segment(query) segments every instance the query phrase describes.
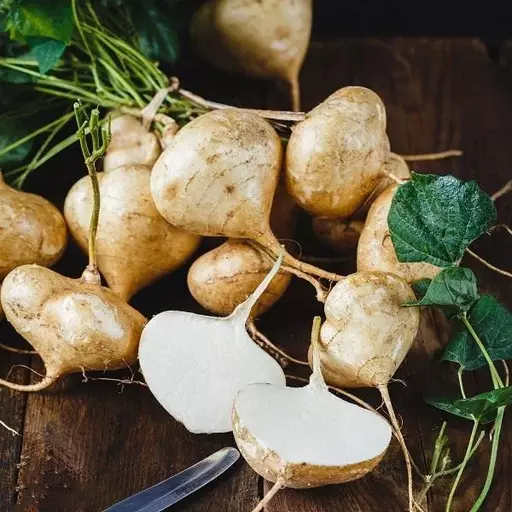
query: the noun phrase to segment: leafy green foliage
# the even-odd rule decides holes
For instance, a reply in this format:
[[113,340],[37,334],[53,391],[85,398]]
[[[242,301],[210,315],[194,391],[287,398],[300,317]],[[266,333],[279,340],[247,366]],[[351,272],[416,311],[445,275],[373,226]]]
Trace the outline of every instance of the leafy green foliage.
[[165,61],[171,63],[175,63],[178,57],[179,49],[179,41],[177,33],[173,26],[171,18],[163,11],[155,7],[142,6],[141,8],[136,10],[132,18],[136,30],[138,34],[138,40],[140,49],[145,55],[151,59]]
[[39,37],[28,37],[27,40],[31,48],[30,54],[34,56],[38,63],[39,67],[41,73],[45,74],[55,66],[62,56],[66,48],[66,44],[62,41],[49,38]]
[[[467,314],[468,321],[478,335],[492,360],[512,359],[512,314],[491,295],[482,295],[480,299],[471,307]],[[465,370],[474,370],[487,365],[485,358],[466,327],[461,323],[458,330],[444,351],[443,360],[455,362],[462,366]]]
[[435,407],[454,415],[471,420],[475,419],[482,423],[488,423],[495,420],[498,408],[512,404],[512,386],[503,388],[500,388],[465,399],[447,398],[427,398],[426,402]]
[[391,237],[399,262],[428,262],[441,267],[448,267],[458,264],[469,244],[490,228],[496,221],[496,209],[490,197],[474,182],[464,182],[452,176],[423,175],[412,173],[411,179],[399,187],[393,199],[388,218]]
[[[25,125],[18,120],[12,119],[1,119],[0,142],[0,151],[24,136],[27,131]],[[27,141],[27,142],[10,151],[5,154],[0,156],[0,169],[9,169],[17,166],[23,162],[31,152],[33,145],[33,141]]]
[[73,31],[73,25],[71,5],[70,0],[17,0],[12,3],[8,16],[11,38],[18,40],[20,35],[25,38],[28,36],[45,37],[69,43],[71,39]]
[[[461,267],[453,267],[444,269],[432,280],[428,284],[428,288],[422,294],[421,300],[412,302],[405,304],[408,306],[444,306],[443,310],[447,313],[451,310],[451,316],[460,312],[467,311],[471,306],[479,297],[477,290],[477,285],[476,278],[473,272],[469,269]],[[420,287],[427,284],[424,279]]]

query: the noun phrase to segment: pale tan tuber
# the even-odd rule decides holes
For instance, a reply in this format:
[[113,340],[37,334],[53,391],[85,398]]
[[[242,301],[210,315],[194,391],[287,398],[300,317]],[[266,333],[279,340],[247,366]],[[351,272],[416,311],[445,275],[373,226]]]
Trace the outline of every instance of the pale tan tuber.
[[0,173],[0,282],[12,270],[18,266],[30,263],[35,263],[45,266],[50,266],[57,262],[65,250],[67,242],[67,234],[65,220],[55,206],[45,199],[37,195],[16,190],[6,185]]
[[[199,235],[249,239],[258,243],[276,257],[281,251],[281,246],[270,228],[269,220],[273,199],[278,182],[282,156],[281,140],[269,123],[254,113],[236,109],[227,109],[207,113],[197,118],[179,131],[153,167],[151,178],[151,192],[158,211],[169,222],[179,228]],[[302,272],[334,280],[340,277],[298,260],[286,253],[284,257],[285,264]]]
[[138,164],[150,167],[155,163],[162,150],[156,134],[144,127],[140,119],[130,115],[117,112],[112,113],[111,129],[112,137],[104,158],[103,169],[108,171],[128,165],[134,165]]
[[392,185],[379,195],[372,205],[368,213],[366,223],[359,240],[357,252],[357,271],[375,271],[390,272],[401,277],[410,283],[426,278],[433,279],[441,269],[429,263],[418,262],[412,263],[402,263],[398,261],[390,235],[387,219],[393,198],[398,185]]
[[[150,169],[141,165],[132,165],[97,174],[101,197],[101,210],[96,240],[97,259],[98,267],[112,290],[127,301],[139,290],[171,272],[186,262],[195,251],[200,243],[200,237],[181,230],[168,223],[158,212],[151,197],[150,186]],[[64,212],[71,233],[84,252],[88,252],[89,227],[93,203],[93,194],[90,179],[86,175],[72,187],[66,198]]]
[[[249,242],[241,240],[229,240],[220,246],[204,254],[193,263],[188,273],[187,281],[189,289],[194,298],[206,309],[218,315],[226,316],[232,313],[236,307],[247,299],[254,291],[268,273],[272,267],[272,260]],[[251,311],[251,317],[258,317],[273,305],[284,294],[291,280],[291,274],[281,270],[271,282]]]
[[300,109],[300,98],[298,80],[299,74],[309,43],[312,21],[312,0],[213,0],[203,5],[195,15],[191,27],[191,34],[200,54],[213,65],[229,71],[238,71],[250,76],[285,80],[290,86],[294,111]]
[[347,218],[359,209],[381,179],[381,169],[390,152],[388,139],[386,133],[386,114],[384,106],[379,96],[370,90],[363,87],[344,87],[334,93],[307,114],[305,120],[294,126],[286,151],[285,177],[289,192],[301,207],[317,217]]
[[25,265],[15,269],[5,278],[1,290],[1,303],[8,321],[34,348],[42,359],[46,368],[46,376],[37,384],[21,385],[0,379],[0,385],[22,391],[38,391],[48,387],[64,375],[76,372],[120,369],[136,362],[139,339],[146,320],[142,315],[108,289],[101,286],[86,270],[81,279],[71,279],[38,265]]

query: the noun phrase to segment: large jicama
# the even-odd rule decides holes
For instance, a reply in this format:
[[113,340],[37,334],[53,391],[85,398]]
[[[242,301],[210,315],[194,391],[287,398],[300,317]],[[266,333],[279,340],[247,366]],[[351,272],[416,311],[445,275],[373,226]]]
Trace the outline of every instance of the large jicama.
[[329,294],[324,306],[326,318],[321,330],[320,341],[320,356],[323,374],[327,383],[341,387],[377,387],[381,393],[389,412],[399,441],[404,452],[408,472],[410,505],[412,511],[412,476],[410,459],[390,399],[387,386],[397,369],[404,359],[414,340],[419,328],[420,317],[419,308],[403,307],[404,304],[415,300],[415,294],[405,280],[391,273],[379,272],[357,272],[336,284]]
[[236,393],[247,383],[264,382],[285,386],[284,372],[276,361],[258,346],[247,334],[246,323],[253,307],[277,273],[282,260],[280,256],[269,273],[250,297],[236,308],[228,317],[219,318],[180,311],[168,311],[158,314],[149,321],[142,334],[139,352],[139,359],[143,375],[151,391],[164,408],[190,431],[196,433],[215,433],[232,431],[231,410]]
[[239,71],[250,76],[279,79],[289,82],[294,110],[300,110],[299,73],[308,47],[312,22],[312,0],[212,0],[202,6],[193,18],[191,29],[192,38],[202,56],[216,66],[229,71]]
[[379,195],[369,210],[366,222],[358,243],[357,256],[357,271],[377,271],[390,272],[401,277],[410,283],[426,278],[433,279],[441,269],[433,264],[420,262],[414,263],[402,263],[398,261],[389,231],[388,216],[393,198],[397,189],[397,185],[392,185]]
[[[22,391],[38,391],[51,385],[61,376],[69,373],[122,368],[135,363],[140,335],[146,320],[142,315],[108,289],[102,287],[96,265],[94,242],[99,210],[99,196],[95,194],[96,201],[91,221],[90,254],[89,264],[80,279],[71,279],[37,265],[23,265],[10,272],[4,280],[1,290],[1,303],[8,321],[36,350],[45,364],[47,374],[37,384],[21,385],[1,379],[0,385]],[[79,129],[78,133],[88,170],[97,191],[95,161],[103,155],[109,139],[108,126],[102,132],[102,146],[99,145],[98,111],[93,109],[89,123],[85,119],[81,105],[77,102],[74,106]],[[91,131],[94,151],[89,152],[85,138],[86,126]]]
[[[176,228],[163,219],[157,210],[151,197],[150,184],[150,168],[142,165],[129,165],[98,174],[99,187],[101,198],[101,211],[96,238],[96,244],[98,267],[111,289],[123,299],[128,300],[139,290],[179,267],[194,253],[200,242],[200,237]],[[71,233],[84,252],[88,252],[90,219],[93,210],[94,196],[90,180],[86,175],[71,188],[66,198],[64,211]]]
[[388,187],[400,179],[406,179],[410,177],[410,171],[404,159],[400,156],[391,152],[387,159],[384,163],[380,171],[383,176],[358,210],[348,218],[343,219],[324,217],[317,217],[313,218],[312,225],[313,230],[317,238],[337,251],[344,252],[357,248],[358,243],[369,209],[377,197]]
[[[66,248],[67,238],[66,224],[62,216],[55,206],[40,196],[13,189],[5,183],[2,174],[0,172],[0,283],[11,270],[23,264],[34,263],[45,266],[51,266],[60,258]],[[3,312],[0,306],[0,318],[3,318]]]
[[[179,131],[153,167],[151,179],[151,190],[157,209],[166,220],[177,227],[199,235],[249,239],[258,243],[276,257],[281,251],[281,247],[269,225],[269,218],[273,199],[278,182],[282,156],[282,146],[278,135],[269,123],[256,114],[238,109],[227,109],[207,113],[197,118]],[[286,253],[284,257],[284,263],[300,271],[337,281],[340,277],[298,260]]]
[[384,105],[378,95],[365,87],[343,87],[334,93],[307,114],[305,119],[294,127],[287,146],[285,176],[289,192],[301,207],[318,217],[347,218],[359,209],[383,176],[382,171],[384,162],[388,159],[390,150],[386,130],[386,113]]
[[232,416],[234,437],[241,453],[253,469],[266,479],[276,483],[273,488],[253,511],[261,510],[281,487],[305,488],[342,483],[360,478],[373,469],[382,459],[391,440],[391,429],[388,423],[376,413],[338,398],[330,393],[321,373],[317,341],[321,320],[316,316],[312,334],[313,360],[313,373],[307,386],[299,388],[260,383],[249,385],[241,389],[235,399]]

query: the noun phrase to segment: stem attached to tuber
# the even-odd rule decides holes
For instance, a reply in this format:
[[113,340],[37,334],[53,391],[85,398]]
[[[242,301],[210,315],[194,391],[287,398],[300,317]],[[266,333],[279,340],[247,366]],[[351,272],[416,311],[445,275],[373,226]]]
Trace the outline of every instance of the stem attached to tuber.
[[[99,184],[96,167],[96,163],[105,153],[111,139],[111,132],[110,117],[107,124],[100,128],[99,119],[99,110],[96,108],[91,111],[90,118],[86,113],[80,101],[76,101],[73,106],[78,129],[76,134],[79,141],[84,159],[90,178],[93,191],[93,207],[90,224],[88,241],[89,263],[81,277],[86,281],[92,283],[101,283],[97,265],[96,248],[96,235],[98,226],[101,200],[100,195]],[[92,143],[92,153],[89,149],[86,137],[86,130],[88,127]],[[100,131],[101,133],[101,145],[100,142]]]
[[253,512],[261,512],[264,508],[277,493],[280,489],[284,488],[284,483],[282,479],[277,479],[276,481],[270,490],[252,511]]

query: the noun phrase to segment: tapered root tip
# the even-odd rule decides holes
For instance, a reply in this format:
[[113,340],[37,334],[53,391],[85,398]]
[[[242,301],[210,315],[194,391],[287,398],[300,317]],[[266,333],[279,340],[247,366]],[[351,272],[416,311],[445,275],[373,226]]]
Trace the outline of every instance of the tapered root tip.
[[290,93],[292,106],[292,110],[296,112],[300,112],[301,107],[300,94],[300,89],[299,80],[298,76],[289,79]]
[[40,382],[33,384],[26,385],[14,383],[0,378],[0,385],[17,391],[28,392],[35,392],[40,391],[49,387],[53,384],[58,380],[58,375],[46,375]]

